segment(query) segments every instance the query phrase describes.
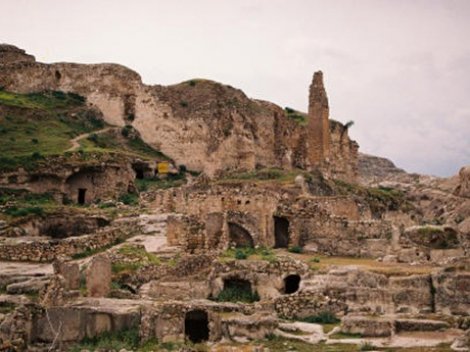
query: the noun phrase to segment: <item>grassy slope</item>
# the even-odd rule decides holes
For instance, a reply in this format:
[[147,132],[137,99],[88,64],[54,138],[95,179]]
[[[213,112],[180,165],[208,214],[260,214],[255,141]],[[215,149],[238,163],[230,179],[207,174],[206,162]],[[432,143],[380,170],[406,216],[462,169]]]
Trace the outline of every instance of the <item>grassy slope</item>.
[[25,94],[17,94],[4,91],[0,91],[0,136],[4,142],[0,144],[0,155],[4,158],[12,158],[28,156],[35,152],[43,155],[60,154],[70,147],[70,139],[80,134],[100,129],[104,126],[104,122],[86,109],[83,98],[76,95],[58,92]]
[[81,152],[92,152],[97,153],[117,152],[152,160],[170,160],[165,156],[144,143],[136,133],[129,129],[123,135],[110,132],[101,134],[92,133],[105,127],[104,121],[86,106],[84,98],[74,94],[59,92],[49,92],[26,94],[18,94],[0,90],[0,137],[3,141],[0,145],[0,170],[10,170],[19,166],[34,167],[36,160],[43,156],[63,154],[71,146],[70,139],[84,133],[91,133],[89,138],[81,141]]

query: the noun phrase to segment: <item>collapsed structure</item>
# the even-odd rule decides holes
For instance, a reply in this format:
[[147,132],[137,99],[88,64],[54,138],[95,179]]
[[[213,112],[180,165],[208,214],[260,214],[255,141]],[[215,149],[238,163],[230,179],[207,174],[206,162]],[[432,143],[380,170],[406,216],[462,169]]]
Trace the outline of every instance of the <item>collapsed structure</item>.
[[[86,97],[86,106],[78,106],[79,111],[90,109],[109,126],[95,132],[89,143],[99,140],[98,132],[124,144],[130,142],[122,136],[133,132],[147,144],[138,144],[140,152],[152,147],[162,153],[145,160],[120,145],[112,152],[103,147],[45,156],[37,165],[0,170],[0,186],[6,200],[2,205],[0,260],[9,262],[0,272],[0,285],[7,294],[0,295],[0,306],[12,308],[0,318],[0,342],[13,350],[64,350],[87,338],[99,338],[104,332],[119,333],[136,330],[140,343],[236,341],[251,345],[272,335],[310,343],[333,343],[334,333],[355,334],[381,347],[401,347],[403,343],[432,346],[451,342],[457,350],[468,341],[470,321],[470,205],[467,168],[461,170],[460,177],[446,180],[404,173],[390,162],[358,153],[358,145],[348,137],[348,126],[329,119],[329,106],[321,72],[315,72],[310,88],[308,114],[246,97],[240,90],[207,80],[192,80],[168,87],[144,85],[137,73],[118,65],[42,64],[15,46],[1,45],[0,50],[0,87],[21,97],[44,91],[59,91]],[[52,193],[48,209],[23,214],[18,207],[35,194]],[[326,315],[343,321],[331,332],[301,321],[320,321]],[[25,108],[3,107],[0,99],[0,115],[27,114]],[[169,165],[170,173],[156,166],[164,160]],[[130,194],[138,198],[135,202],[124,202]],[[422,331],[432,331],[434,336],[420,337]],[[77,116],[78,110],[60,112]],[[179,183],[172,183],[171,173]]]

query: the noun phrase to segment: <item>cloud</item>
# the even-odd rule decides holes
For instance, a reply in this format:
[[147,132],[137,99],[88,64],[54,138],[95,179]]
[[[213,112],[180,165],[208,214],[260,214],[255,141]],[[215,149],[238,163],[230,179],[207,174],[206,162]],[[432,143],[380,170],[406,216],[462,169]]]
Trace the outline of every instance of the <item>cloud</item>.
[[397,164],[411,171],[441,175],[452,175],[464,164],[469,164],[470,104],[467,96],[470,89],[470,51],[467,35],[470,31],[470,2],[465,0],[364,0],[360,1],[346,0],[175,0],[142,0],[135,2],[120,0],[85,0],[72,2],[59,0],[29,1],[24,0],[0,0],[1,9],[7,14],[0,23],[1,41],[18,45],[45,62],[69,61],[82,62],[118,62],[138,71],[146,83],[171,84],[194,77],[210,78],[241,88],[250,96],[273,101],[281,105],[306,110],[308,90],[313,71],[320,69],[324,70],[332,117],[341,121],[354,120],[355,124],[350,132],[357,139],[363,151],[392,158]]

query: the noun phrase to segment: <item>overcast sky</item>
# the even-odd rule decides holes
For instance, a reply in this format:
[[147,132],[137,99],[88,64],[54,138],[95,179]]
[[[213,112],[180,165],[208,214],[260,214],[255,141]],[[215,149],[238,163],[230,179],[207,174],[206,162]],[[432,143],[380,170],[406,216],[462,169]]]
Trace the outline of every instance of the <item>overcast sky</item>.
[[192,78],[208,78],[240,88],[249,96],[306,111],[308,88],[314,71],[321,69],[324,73],[332,117],[342,122],[355,121],[350,133],[359,142],[361,151],[389,158],[408,171],[446,176],[455,174],[461,166],[470,162],[470,1],[394,0],[323,1],[309,0],[79,0],[1,0],[0,41],[21,47],[43,62],[116,62],[136,70],[147,84],[171,84]]

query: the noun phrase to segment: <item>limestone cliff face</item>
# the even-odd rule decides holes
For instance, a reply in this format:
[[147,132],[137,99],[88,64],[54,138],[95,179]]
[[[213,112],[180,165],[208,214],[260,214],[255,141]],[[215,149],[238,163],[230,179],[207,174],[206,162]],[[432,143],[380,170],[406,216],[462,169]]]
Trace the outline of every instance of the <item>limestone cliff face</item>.
[[252,170],[259,167],[304,168],[321,167],[327,174],[350,180],[355,178],[355,170],[357,145],[348,139],[347,132],[342,131],[339,122],[332,130],[328,118],[328,103],[321,73],[315,73],[310,92],[309,115],[305,126],[288,117],[284,110],[272,103],[250,99],[241,91],[232,87],[206,80],[194,80],[170,86],[145,86],[136,72],[116,64],[88,64],[62,63],[47,64],[36,62],[33,56],[28,55],[22,50],[10,45],[0,45],[0,86],[7,90],[24,93],[51,90],[58,90],[76,93],[86,97],[88,103],[102,111],[104,119],[110,124],[120,126],[131,124],[139,131],[144,141],[155,147],[176,161],[192,170],[203,171],[210,176],[229,170]]

